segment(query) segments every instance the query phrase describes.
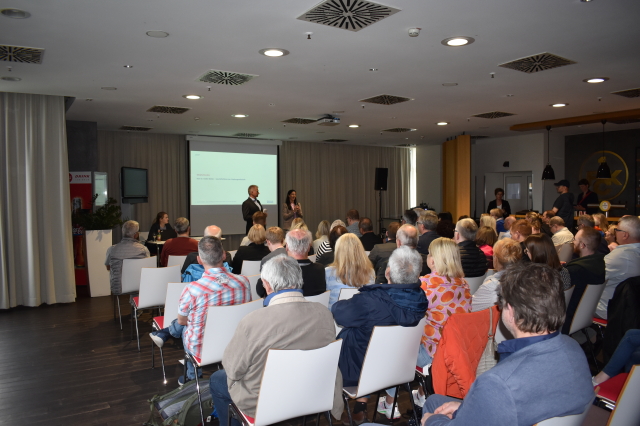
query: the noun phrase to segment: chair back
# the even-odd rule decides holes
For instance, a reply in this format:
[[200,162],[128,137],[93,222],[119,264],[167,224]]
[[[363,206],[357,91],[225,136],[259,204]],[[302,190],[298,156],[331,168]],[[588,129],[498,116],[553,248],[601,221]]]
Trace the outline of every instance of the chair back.
[[313,350],[286,350],[270,349],[267,355],[267,359],[259,392],[254,426],[264,426],[307,415],[330,411],[333,406],[336,376],[338,369],[338,363],[342,340],[337,340],[324,347]]
[[535,426],[582,426],[585,419],[592,405],[593,401],[589,401],[583,412],[578,414],[559,417],[554,417],[543,421],[536,424]]
[[370,251],[365,251],[365,253],[368,257],[370,253]]
[[321,304],[326,307],[328,307],[330,296],[330,291],[326,291],[322,293],[314,296],[308,296],[304,298],[309,302],[316,302]]
[[355,397],[365,396],[373,392],[393,387],[399,384],[412,382],[414,378],[419,346],[426,320],[422,319],[419,324],[413,327],[391,326],[378,326],[374,327],[365,356],[362,367],[357,390]]
[[260,274],[260,265],[261,261],[252,261],[244,260],[242,264],[242,275],[249,276]]
[[201,365],[208,365],[221,362],[224,351],[234,334],[239,323],[247,314],[263,307],[262,299],[242,304],[226,306],[210,306],[208,310],[203,340],[201,355]]
[[160,306],[164,303],[166,298],[167,288],[169,282],[180,282],[181,278],[180,270],[180,266],[173,266],[164,268],[142,268],[141,273],[138,309]]
[[167,267],[175,266],[179,266],[182,267],[185,261],[187,256],[182,256],[170,255],[168,259]]
[[262,277],[258,274],[256,275],[248,276],[244,275],[249,281],[249,282],[252,298],[251,300],[253,301],[261,299],[257,292],[256,287],[258,280]]
[[308,256],[308,257],[311,262],[314,263],[316,262],[317,255],[315,254],[311,255]]
[[497,271],[494,269],[488,269],[485,275],[485,279],[490,276],[494,275]]
[[343,288],[339,290],[341,291],[340,292],[338,300],[346,300],[350,299],[356,294],[359,292],[359,288]]
[[164,309],[164,325],[167,326],[175,319],[177,319],[178,308],[181,294],[188,283],[178,282],[169,282],[167,286]]
[[640,404],[637,402],[640,401],[640,365],[634,365],[630,372],[619,396],[615,407],[606,426],[619,426],[636,425],[640,424]]
[[229,251],[229,252],[231,259],[232,261],[234,257],[237,252],[237,250],[232,250],[234,251]]
[[469,286],[470,290],[470,294],[473,295],[482,284],[484,282],[485,276],[483,275],[484,276],[477,277],[465,278]]
[[560,261],[569,263],[572,259],[574,251],[574,244],[572,243],[565,243],[560,246],[558,250],[558,256]]
[[587,285],[585,290],[579,302],[571,323],[569,334],[573,334],[573,333],[591,325],[593,321],[593,317],[599,300],[604,290],[606,282],[602,284],[592,285]]
[[564,289],[565,306],[568,307],[570,301],[574,290],[575,288],[575,284],[573,287],[572,285],[569,289],[565,290]]
[[124,259],[122,267],[121,282],[122,287],[121,294],[138,292],[140,288],[141,272],[142,268],[157,268],[157,259],[155,256],[141,259]]

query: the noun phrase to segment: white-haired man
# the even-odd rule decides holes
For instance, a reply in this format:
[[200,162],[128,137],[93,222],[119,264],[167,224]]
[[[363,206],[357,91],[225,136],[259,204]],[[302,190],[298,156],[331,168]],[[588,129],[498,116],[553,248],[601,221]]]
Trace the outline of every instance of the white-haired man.
[[460,220],[455,226],[454,241],[457,243],[460,250],[460,256],[463,270],[466,277],[476,277],[483,276],[486,272],[488,268],[488,264],[486,256],[482,250],[480,250],[475,242],[476,235],[478,228],[474,220],[469,218]]
[[326,291],[326,283],[324,266],[320,264],[311,262],[308,257],[309,249],[312,243],[312,236],[309,231],[302,229],[296,229],[288,232],[285,239],[286,243],[286,251],[289,256],[296,259],[302,271],[302,276],[304,283],[302,287],[304,296],[311,296],[320,294]]
[[105,262],[106,269],[110,271],[110,281],[111,293],[115,295],[121,294],[122,290],[121,280],[122,274],[122,265],[124,259],[137,259],[146,258],[150,256],[149,250],[138,240],[139,236],[139,225],[137,221],[129,220],[124,223],[122,227],[123,238],[119,243],[110,247],[107,251]]
[[[216,371],[210,378],[210,390],[217,411],[221,426],[228,426],[228,406],[233,401],[246,416],[255,417],[260,387],[269,349],[296,350],[312,350],[326,346],[335,340],[335,325],[331,314],[326,307],[318,303],[307,302],[302,292],[303,273],[297,261],[283,253],[266,262],[261,271],[261,279],[268,295],[264,302],[265,308],[254,311],[243,318],[240,322],[233,337],[224,352],[222,363],[225,369]],[[343,410],[341,373],[337,371],[334,393],[334,403],[332,411],[334,417],[339,418]],[[232,425],[239,426],[239,422],[233,418]]]
[[160,263],[163,267],[167,266],[169,255],[179,256],[183,256],[198,250],[198,241],[190,237],[190,223],[188,219],[183,217],[178,217],[174,224],[174,228],[179,237],[173,238],[166,241],[161,250]]
[[[388,260],[392,253],[400,247],[405,246],[410,248],[416,250],[418,243],[418,231],[416,227],[408,224],[404,224],[396,231],[396,246],[386,259],[383,259],[376,264],[376,276],[375,283],[387,283],[386,270],[387,270]],[[421,268],[421,275],[426,275],[431,271],[426,264],[426,259],[427,255],[421,254],[420,255],[422,259]],[[371,259],[371,253],[369,258]]]

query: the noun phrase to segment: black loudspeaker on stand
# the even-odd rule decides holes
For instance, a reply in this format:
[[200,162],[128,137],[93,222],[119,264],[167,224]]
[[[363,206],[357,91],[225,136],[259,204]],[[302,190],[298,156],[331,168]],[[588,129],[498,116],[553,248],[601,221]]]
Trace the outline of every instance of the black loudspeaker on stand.
[[387,191],[388,168],[375,168],[375,190],[379,191],[379,232],[382,236],[383,223],[382,214],[382,191]]

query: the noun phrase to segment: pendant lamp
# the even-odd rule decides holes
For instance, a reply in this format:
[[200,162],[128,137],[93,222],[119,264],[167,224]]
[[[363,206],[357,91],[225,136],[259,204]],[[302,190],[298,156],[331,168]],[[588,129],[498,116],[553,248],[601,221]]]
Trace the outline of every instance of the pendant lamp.
[[551,165],[549,160],[550,156],[549,145],[550,134],[551,126],[546,126],[547,132],[547,142],[548,160],[547,164],[543,172],[542,176],[542,180],[555,180],[555,173]]
[[599,165],[597,172],[596,179],[611,179],[611,173],[610,168],[607,163],[604,151],[605,151],[605,132],[604,127],[605,129],[606,120],[602,120],[602,126],[603,124],[602,133],[602,156],[604,161]]

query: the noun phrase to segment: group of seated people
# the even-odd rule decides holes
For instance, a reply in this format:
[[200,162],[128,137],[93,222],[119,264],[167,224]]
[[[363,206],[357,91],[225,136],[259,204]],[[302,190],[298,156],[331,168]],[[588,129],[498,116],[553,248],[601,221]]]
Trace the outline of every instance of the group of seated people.
[[[261,273],[256,289],[266,307],[244,317],[223,356],[223,369],[210,376],[210,389],[222,426],[227,426],[227,406],[232,400],[248,417],[254,417],[261,378],[268,349],[317,349],[336,339],[334,322],[343,327],[337,338],[343,339],[332,414],[349,424],[343,413],[342,386],[356,386],[373,327],[384,325],[416,326],[424,317],[426,321],[417,354],[417,366],[431,365],[449,315],[484,310],[498,304],[502,311],[503,332],[496,336],[500,358],[498,365],[478,378],[462,403],[435,394],[426,399],[422,387],[412,391],[415,404],[425,407],[423,424],[532,424],[550,417],[582,412],[594,394],[587,359],[577,343],[565,335],[585,286],[604,282],[613,287],[600,301],[598,314],[606,318],[606,305],[618,283],[627,278],[640,275],[640,219],[632,215],[619,221],[608,255],[597,252],[609,228],[585,214],[573,239],[574,259],[564,265],[559,259],[557,242],[568,243],[562,219],[531,214],[520,221],[495,208],[478,222],[464,216],[454,224],[450,213],[407,210],[400,222],[389,223],[383,240],[374,234],[371,220],[350,209],[346,221],[320,222],[314,240],[302,218],[294,219],[287,233],[278,227],[265,228],[258,214],[247,236],[248,244],[240,247],[232,260],[221,244],[222,229],[214,225],[207,227],[203,237],[184,263],[183,272],[193,265],[202,266],[202,276],[186,285],[180,300],[178,318],[168,328],[150,334],[155,344],[161,347],[170,336],[182,340],[186,351],[200,357],[207,307],[245,303],[252,299],[248,279],[241,274],[243,260],[261,260]],[[106,263],[112,272],[112,289],[115,295],[123,258],[150,256],[147,248],[137,242],[138,223],[130,220],[123,225],[123,240],[109,251]],[[393,388],[378,403],[378,410],[390,419],[401,416],[397,409],[392,412]],[[356,425],[366,421],[366,398],[359,398],[352,413]],[[496,273],[487,277],[472,297],[466,278],[483,277],[491,265]],[[329,308],[307,302],[303,297],[316,295],[330,290]],[[189,235],[188,219],[179,217],[174,224],[178,238]],[[202,375],[187,361],[187,376],[179,379],[180,385]],[[341,288],[359,288],[359,292],[350,299],[338,301]],[[572,300],[565,309],[564,290],[575,285]],[[565,386],[549,389],[548,382],[561,380]],[[316,263],[309,260],[309,253],[316,253]],[[175,247],[194,249],[186,242]]]

